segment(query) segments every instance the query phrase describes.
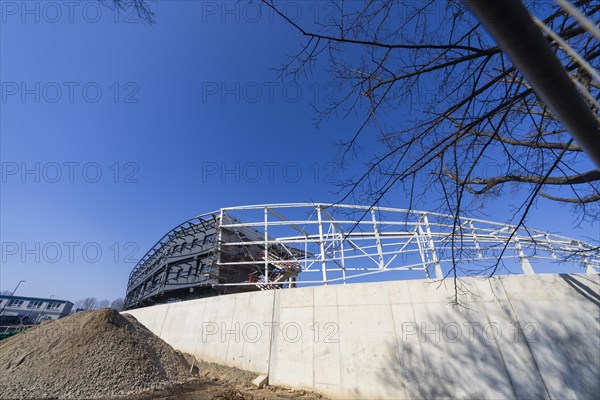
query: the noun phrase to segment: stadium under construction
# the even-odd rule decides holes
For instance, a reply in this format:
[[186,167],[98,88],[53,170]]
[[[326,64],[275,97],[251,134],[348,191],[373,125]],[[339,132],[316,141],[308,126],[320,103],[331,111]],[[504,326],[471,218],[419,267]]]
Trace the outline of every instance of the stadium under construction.
[[460,276],[511,273],[559,272],[566,264],[569,272],[597,273],[600,268],[600,248],[585,242],[537,230],[466,217],[456,217],[437,213],[381,207],[312,203],[292,203],[229,207],[195,217],[170,230],[144,255],[130,274],[125,303],[127,309],[196,298],[249,291],[291,288],[301,285],[322,285],[340,283],[420,277],[438,279],[455,272]]

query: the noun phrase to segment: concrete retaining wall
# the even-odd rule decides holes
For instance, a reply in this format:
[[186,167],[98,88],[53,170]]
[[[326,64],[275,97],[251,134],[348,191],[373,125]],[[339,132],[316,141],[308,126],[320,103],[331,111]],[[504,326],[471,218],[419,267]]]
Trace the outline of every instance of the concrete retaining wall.
[[128,311],[143,324],[174,347],[203,359],[260,373],[268,373],[270,384],[314,390],[332,398],[526,398],[597,398],[600,394],[600,276],[596,274],[546,275],[508,275],[489,279],[465,278],[458,288],[461,307],[451,306],[455,289],[453,282],[401,281],[326,286],[231,295],[163,305]]

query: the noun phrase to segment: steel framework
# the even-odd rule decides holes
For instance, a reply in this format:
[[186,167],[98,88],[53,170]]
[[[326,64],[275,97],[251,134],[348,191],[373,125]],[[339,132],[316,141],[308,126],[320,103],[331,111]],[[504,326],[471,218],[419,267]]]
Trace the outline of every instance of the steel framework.
[[[551,263],[565,263],[588,273],[597,273],[600,269],[600,248],[585,242],[541,231],[472,218],[455,218],[446,214],[382,207],[313,203],[295,203],[229,207],[195,217],[179,225],[163,236],[137,264],[129,278],[126,303],[127,308],[167,300],[169,292],[203,288],[211,290],[202,293],[210,295],[252,290],[265,290],[304,285],[343,283],[353,280],[372,280],[385,273],[384,279],[401,279],[406,271],[415,271],[425,278],[442,279],[454,266],[464,275],[485,275],[494,271],[534,273],[534,263],[539,271],[552,271]],[[187,268],[187,277],[181,282],[181,263]]]

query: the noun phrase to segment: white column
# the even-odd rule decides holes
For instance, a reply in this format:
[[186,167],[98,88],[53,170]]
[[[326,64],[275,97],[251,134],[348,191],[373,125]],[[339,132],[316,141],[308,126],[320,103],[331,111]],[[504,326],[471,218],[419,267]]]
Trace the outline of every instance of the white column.
[[371,211],[374,233],[378,254],[379,266],[380,270],[384,268],[384,260],[382,247],[381,243],[380,236],[377,224],[377,221],[374,209],[371,209]]
[[327,285],[327,274],[326,270],[325,251],[325,247],[323,233],[322,218],[321,211],[321,207],[319,204],[317,207],[318,224],[319,230],[319,239],[321,258],[322,277],[324,285]]
[[269,281],[268,250],[268,209],[269,208],[265,207],[264,212],[264,258],[265,280],[267,284]]
[[432,235],[428,219],[427,214],[425,214],[423,219],[426,226],[426,232],[428,237],[429,243],[429,249],[432,256],[432,260],[434,264],[434,273],[436,279],[443,279],[443,274],[439,260],[436,253],[435,246]]
[[515,238],[515,243],[517,251],[521,265],[522,270],[524,274],[529,275],[535,274],[535,273],[528,259],[524,253],[518,237]]

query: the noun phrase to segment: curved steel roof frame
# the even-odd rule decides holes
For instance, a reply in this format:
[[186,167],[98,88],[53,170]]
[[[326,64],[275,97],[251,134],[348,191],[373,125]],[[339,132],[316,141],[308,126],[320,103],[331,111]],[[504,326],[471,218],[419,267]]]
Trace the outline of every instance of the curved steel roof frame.
[[[215,253],[216,266],[256,265],[262,267],[261,288],[277,288],[290,283],[271,279],[269,270],[293,261],[301,266],[299,285],[343,283],[359,278],[373,280],[373,275],[388,273],[380,279],[401,279],[402,275],[388,276],[405,271],[420,271],[425,278],[442,279],[455,265],[463,275],[488,275],[494,271],[534,273],[534,264],[538,272],[551,271],[550,263],[570,264],[573,269],[593,273],[600,271],[600,248],[582,241],[533,229],[466,217],[455,218],[447,214],[393,208],[321,203],[283,203],[228,207],[194,217],[178,225],[162,237],[137,264],[130,276],[130,284],[144,274],[173,239],[208,223],[217,223],[217,239]],[[226,247],[242,249],[250,244],[264,247],[264,258],[249,261],[221,260],[219,255]],[[260,239],[229,241],[221,240],[221,231],[239,231],[251,229],[261,233]],[[273,259],[268,248],[275,247],[288,250],[289,259]],[[257,282],[232,282],[221,286],[257,285]]]

